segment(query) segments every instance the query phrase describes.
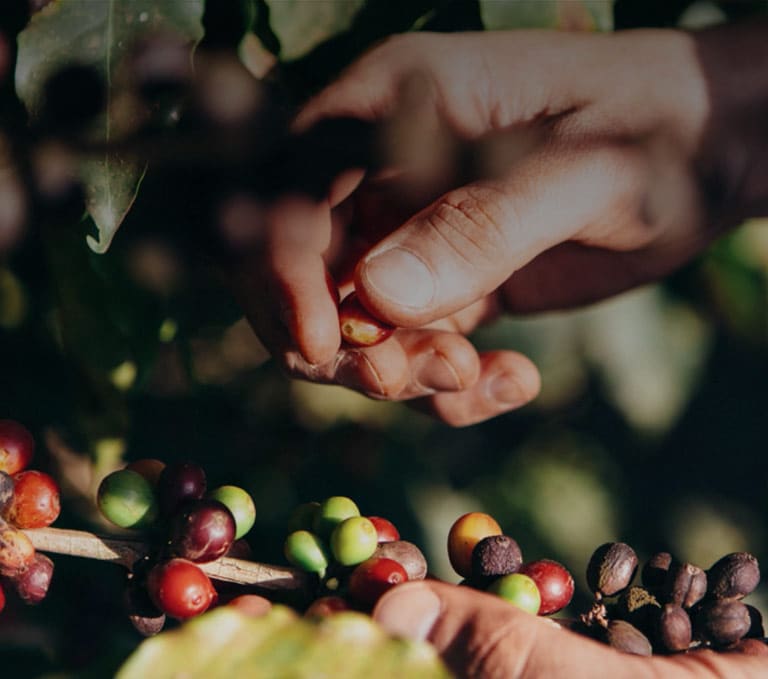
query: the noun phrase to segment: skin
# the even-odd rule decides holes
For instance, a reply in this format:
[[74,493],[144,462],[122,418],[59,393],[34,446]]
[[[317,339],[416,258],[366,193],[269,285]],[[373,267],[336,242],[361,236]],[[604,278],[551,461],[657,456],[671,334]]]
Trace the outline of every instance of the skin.
[[537,679],[541,677],[584,679],[601,676],[617,679],[711,679],[718,677],[745,679],[765,676],[768,665],[768,657],[703,650],[679,655],[643,657],[624,654],[558,626],[549,619],[528,614],[491,595],[435,581],[424,581],[400,584],[382,597],[373,612],[374,618],[392,634],[413,639],[431,641],[455,676],[488,679]]
[[[302,110],[295,124],[301,130],[326,117],[349,116],[388,123],[394,151],[386,170],[372,176],[353,171],[339,178],[325,201],[287,196],[269,207],[242,207],[261,239],[235,276],[241,302],[262,341],[291,376],[323,383],[337,383],[379,399],[405,400],[454,426],[470,425],[526,404],[539,393],[539,372],[524,355],[505,349],[478,353],[465,336],[501,314],[568,308],[597,300],[664,276],[706,248],[719,234],[767,208],[765,167],[768,85],[759,65],[765,61],[765,24],[696,33],[644,30],[605,35],[528,31],[512,33],[415,34],[393,37],[367,54]],[[353,285],[370,312],[400,328],[384,343],[362,350],[341,346],[336,304]],[[496,159],[492,176],[458,177],[440,151],[454,140],[510,151]],[[424,266],[419,274],[406,266],[416,261]],[[354,274],[342,283],[345,270]]]
[[[236,277],[240,297],[258,334],[289,375],[318,382],[341,384],[378,399],[405,400],[455,426],[475,423],[525,404],[539,392],[539,374],[527,358],[509,349],[479,354],[465,337],[477,326],[507,312],[530,312],[579,306],[661,278],[706,248],[717,236],[750,216],[768,213],[768,93],[766,24],[755,23],[690,34],[673,31],[635,31],[604,36],[537,32],[397,36],[372,50],[304,108],[295,124],[300,130],[325,117],[348,116],[387,122],[399,145],[386,170],[372,177],[353,172],[339,178],[326,199],[317,203],[293,195],[244,215],[263,239]],[[458,677],[583,677],[599,675],[615,677],[760,677],[768,672],[767,658],[704,651],[671,657],[638,658],[624,655],[520,611],[486,594],[435,582],[401,584],[381,599],[374,616],[395,635],[431,640]],[[401,328],[386,342],[363,350],[340,347],[337,302],[353,284],[364,304],[378,317]],[[439,149],[450,138],[512,149],[494,174],[466,179],[451,172]],[[406,269],[414,260],[426,265],[420,274]],[[396,254],[385,266],[377,255]],[[352,280],[339,283],[352,266]]]

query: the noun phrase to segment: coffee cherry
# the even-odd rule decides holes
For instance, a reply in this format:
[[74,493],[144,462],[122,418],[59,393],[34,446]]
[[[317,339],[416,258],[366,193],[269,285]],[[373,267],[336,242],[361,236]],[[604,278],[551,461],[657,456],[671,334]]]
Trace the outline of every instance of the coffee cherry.
[[588,564],[587,571],[587,582],[590,589],[597,596],[613,596],[618,594],[630,584],[634,576],[638,563],[637,555],[632,548],[624,543],[615,542],[602,544],[593,554]]
[[181,620],[189,618],[204,612],[215,600],[216,592],[208,576],[195,563],[179,558],[155,565],[150,572],[147,579],[147,589],[151,599],[157,608],[174,618]]
[[235,540],[240,539],[253,527],[256,515],[256,510],[254,502],[249,493],[243,489],[239,487],[231,485],[226,485],[215,489],[208,494],[209,498],[216,500],[224,504],[232,514],[236,523]]
[[11,578],[15,577],[29,567],[33,560],[36,552],[32,543],[26,534],[2,521],[0,525],[0,574]]
[[21,600],[28,604],[33,605],[40,603],[46,596],[49,589],[54,569],[54,563],[50,558],[43,554],[36,552],[29,566],[11,580]]
[[522,553],[518,544],[513,538],[503,535],[492,535],[479,540],[472,550],[471,559],[471,579],[479,585],[487,584],[496,577],[513,573],[518,571],[523,561]]
[[153,522],[157,515],[157,502],[154,491],[148,481],[135,471],[124,469],[113,472],[105,477],[100,484],[97,493],[97,504],[104,517],[114,524],[123,528],[134,528],[146,526]]
[[628,622],[621,620],[611,620],[604,632],[605,641],[613,648],[625,653],[646,656],[652,655],[652,647],[650,642],[646,636],[639,630]]
[[703,598],[707,590],[707,576],[701,568],[689,563],[676,563],[669,568],[662,590],[665,602],[679,605],[686,609],[690,609]]
[[663,652],[679,652],[688,650],[692,640],[692,626],[690,616],[679,604],[665,604],[658,613],[653,625],[655,645]]
[[763,639],[765,636],[765,631],[763,623],[763,618],[761,612],[755,607],[749,604],[745,604],[748,610],[750,617],[750,628],[745,636],[751,638],[756,638]]
[[338,562],[345,566],[351,566],[361,563],[373,555],[378,544],[378,535],[375,527],[369,519],[361,516],[357,516],[346,519],[337,525],[331,536],[331,548],[333,555]]
[[706,602],[699,608],[694,620],[695,637],[718,646],[727,646],[741,639],[748,633],[751,626],[750,614],[746,606],[740,601],[736,599],[715,599]]
[[13,475],[14,489],[13,498],[3,511],[3,517],[19,528],[43,528],[49,526],[58,518],[60,511],[60,499],[58,486],[52,477],[40,471],[34,470],[26,470]]
[[548,615],[556,612],[566,607],[570,602],[573,596],[575,588],[574,580],[571,574],[561,563],[548,559],[540,559],[522,565],[517,572],[526,575],[535,581],[540,594],[541,602],[538,615]]
[[487,591],[499,596],[515,606],[536,616],[541,606],[541,596],[534,580],[528,576],[520,573],[514,573],[500,577],[491,584]]
[[383,557],[395,560],[402,565],[406,572],[409,580],[421,580],[426,577],[428,570],[428,565],[423,553],[417,546],[410,542],[401,540],[397,540],[390,542],[379,542],[379,543],[373,556]]
[[152,458],[142,458],[126,465],[125,469],[139,473],[142,476],[155,488],[158,484],[160,476],[167,465],[160,460]]
[[304,616],[308,618],[324,618],[339,612],[351,610],[350,604],[343,597],[332,595],[321,597],[313,601],[311,605],[305,610]]
[[380,597],[392,587],[408,580],[407,572],[397,561],[383,557],[373,557],[361,563],[353,570],[349,580],[349,593],[351,597],[361,604],[372,608]]
[[752,592],[760,582],[760,573],[757,559],[753,555],[746,552],[738,552],[726,555],[716,562],[707,573],[707,578],[710,596],[723,599],[732,598],[741,598]]
[[290,563],[306,571],[318,574],[323,577],[329,564],[329,555],[323,542],[317,535],[305,530],[298,530],[288,535],[284,545],[284,554]]
[[233,543],[235,532],[235,520],[231,513],[223,503],[210,499],[191,501],[181,506],[172,519],[170,533],[170,545],[174,554],[184,559],[198,563],[212,561],[224,555]]
[[641,576],[642,584],[646,587],[652,589],[659,589],[663,586],[666,579],[667,573],[673,561],[671,554],[668,552],[659,552],[654,554],[647,560],[642,569]]
[[321,506],[319,502],[313,501],[298,505],[291,514],[288,520],[288,533],[294,532],[300,530],[305,530],[310,531],[314,530],[314,524]]
[[396,541],[400,539],[400,535],[396,527],[388,520],[384,518],[376,516],[367,517],[374,525],[377,531],[378,539],[379,543]]
[[472,552],[476,544],[485,537],[503,534],[500,526],[490,515],[479,512],[470,512],[458,518],[453,524],[449,532],[447,544],[450,563],[459,576],[466,578],[472,577]]
[[357,294],[353,292],[342,301],[339,307],[339,317],[340,329],[343,340],[353,346],[363,347],[377,344],[387,339],[394,331],[394,327],[374,317],[359,301]]
[[360,512],[357,506],[350,498],[343,496],[333,496],[324,500],[320,505],[316,512],[313,524],[314,532],[324,539],[328,539],[337,525],[348,518],[360,516]]
[[639,586],[632,586],[622,592],[616,604],[613,614],[616,618],[624,620],[645,633],[651,630],[652,623],[661,607],[655,596],[646,588]]
[[23,470],[29,465],[34,453],[34,439],[28,430],[20,424],[12,420],[0,420],[0,471],[12,475]]
[[182,462],[168,465],[163,469],[159,477],[157,487],[157,495],[162,513],[166,516],[170,516],[184,501],[201,499],[205,495],[207,484],[205,472],[200,466],[193,462]]
[[230,600],[226,605],[240,611],[249,617],[258,618],[267,614],[272,609],[272,602],[265,597],[254,594],[243,594]]
[[12,476],[0,470],[0,513],[9,504],[13,497],[14,489],[14,484]]

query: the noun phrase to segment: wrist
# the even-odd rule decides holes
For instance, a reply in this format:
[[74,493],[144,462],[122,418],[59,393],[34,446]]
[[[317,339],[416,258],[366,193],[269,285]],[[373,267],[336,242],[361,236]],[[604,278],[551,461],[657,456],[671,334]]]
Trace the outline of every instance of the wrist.
[[768,70],[768,20],[749,24],[716,27],[694,35],[699,59],[707,86],[710,112],[702,141],[699,162],[706,190],[716,197],[721,218],[735,223],[746,218],[768,214]]

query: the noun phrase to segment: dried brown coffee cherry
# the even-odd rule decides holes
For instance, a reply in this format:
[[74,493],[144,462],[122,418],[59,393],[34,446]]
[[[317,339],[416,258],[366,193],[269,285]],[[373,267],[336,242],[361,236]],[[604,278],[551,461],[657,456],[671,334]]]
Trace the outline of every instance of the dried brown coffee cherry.
[[745,552],[735,552],[723,557],[710,567],[707,573],[708,583],[708,590],[711,597],[723,599],[736,598],[741,598],[752,592],[760,582],[760,573],[757,559],[752,554]]
[[638,564],[638,559],[636,553],[629,545],[620,542],[604,543],[593,553],[587,568],[587,582],[590,589],[597,596],[613,596],[618,594],[629,586],[635,574]]

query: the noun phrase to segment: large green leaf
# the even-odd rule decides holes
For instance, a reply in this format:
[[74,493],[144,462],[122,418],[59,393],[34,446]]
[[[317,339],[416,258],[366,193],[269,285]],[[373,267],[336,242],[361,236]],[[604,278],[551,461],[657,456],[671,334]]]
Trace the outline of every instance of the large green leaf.
[[[200,20],[203,9],[203,0],[59,0],[34,15],[28,26],[20,35],[16,79],[17,92],[33,117],[40,112],[46,79],[66,64],[83,64],[95,67],[104,77],[108,90],[107,110],[94,133],[95,140],[105,142],[114,140],[135,126],[136,121],[129,108],[120,105],[116,81],[126,58],[138,37],[154,33],[175,34],[193,43],[203,35]],[[83,162],[82,175],[86,185],[87,208],[98,228],[98,238],[88,237],[88,243],[94,251],[102,253],[106,251],[136,196],[145,167],[118,153],[108,152],[101,157]]]
[[347,29],[350,25],[354,16],[366,0],[265,0],[269,8],[270,26],[280,42],[280,57],[284,60],[290,60],[300,57],[325,40]]
[[484,24],[487,30],[495,30],[533,28],[553,28],[573,30],[597,30],[606,31],[612,28],[612,12],[613,0],[479,0]]
[[259,619],[249,618],[232,608],[222,607],[201,616],[176,629],[144,641],[118,672],[117,679],[173,678],[228,679],[232,677],[256,679],[298,679],[324,677],[339,679],[387,679],[391,677],[427,679],[441,679],[450,677],[430,645],[389,638],[368,617],[359,613],[341,613],[318,622],[300,619],[287,608],[276,606],[269,614]]

